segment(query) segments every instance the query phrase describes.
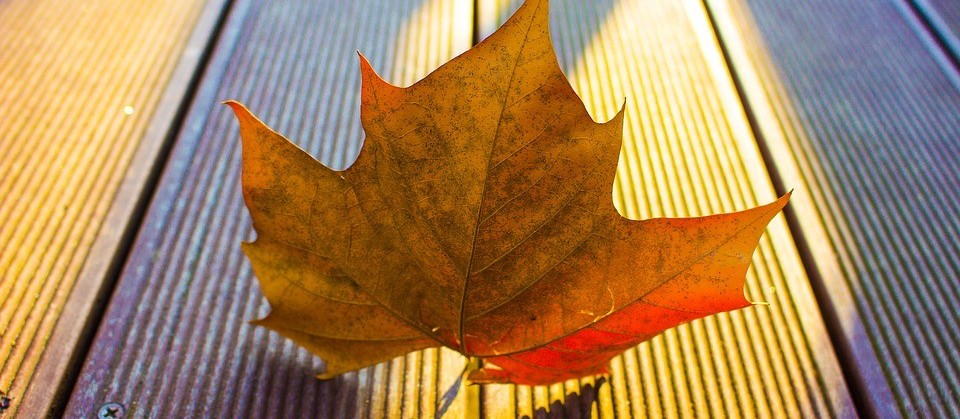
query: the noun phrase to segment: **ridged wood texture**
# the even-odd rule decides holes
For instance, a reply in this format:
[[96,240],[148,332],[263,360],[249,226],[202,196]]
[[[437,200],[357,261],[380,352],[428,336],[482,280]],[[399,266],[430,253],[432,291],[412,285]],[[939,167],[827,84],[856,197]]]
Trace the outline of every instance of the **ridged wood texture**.
[[956,344],[960,339],[960,287],[960,229],[956,217],[960,204],[960,75],[930,38],[931,34],[904,2],[828,0],[809,2],[754,0],[717,1],[731,15],[731,23],[721,30],[725,38],[736,31],[745,46],[732,63],[741,73],[751,107],[765,116],[758,121],[779,175],[791,187],[808,190],[806,201],[797,201],[796,224],[807,240],[817,269],[822,271],[824,303],[831,307],[841,336],[850,352],[846,364],[854,374],[868,410],[885,417],[957,417],[960,413],[960,355]]
[[204,2],[197,0],[150,1],[100,0],[65,2],[10,0],[0,2],[0,217],[0,389],[13,399],[7,414],[15,413],[74,283],[136,149]]
[[960,35],[960,3],[952,0],[928,0],[945,21],[949,23],[956,33],[958,35]]
[[[556,0],[551,3],[552,35],[561,65],[596,120],[610,119],[626,97],[624,142],[614,197],[618,209],[634,217],[690,216],[738,210],[774,199],[774,190],[702,3],[688,0],[604,0],[600,1]],[[482,391],[484,410],[507,417],[563,414],[569,417],[852,417],[855,412],[800,259],[784,220],[778,216],[765,234],[748,275],[747,299],[770,303],[696,321],[669,331],[613,360],[609,379],[599,387],[594,380],[581,380],[548,387],[486,386]],[[481,2],[479,27],[487,33],[521,4],[520,0]]]
[[[254,238],[240,192],[240,148],[237,121],[219,102],[228,98],[243,101],[269,124],[330,165],[341,168],[354,160],[363,136],[359,120],[359,72],[356,51],[360,49],[389,81],[406,86],[470,46],[472,7],[458,0],[341,1],[331,0],[237,1],[232,9],[162,178],[66,411],[66,417],[91,417],[105,402],[120,402],[129,417],[431,417],[438,399],[461,372],[465,359],[447,350],[426,350],[325,382],[312,377],[322,369],[321,361],[274,333],[245,323],[266,314],[268,306],[239,248],[240,242]],[[449,412],[453,418],[477,412],[476,387],[462,391]]]
[[929,32],[929,36],[924,36],[924,40],[938,48],[943,49],[948,57],[943,57],[945,64],[960,68],[960,2],[953,0],[903,0],[906,6],[911,6],[910,14],[914,14],[919,18],[917,23],[922,23],[922,32]]
[[944,36],[950,37],[950,46],[954,55],[960,60],[960,2],[953,0],[914,0],[921,8],[931,15],[932,20],[937,21],[943,27],[937,29],[944,32]]

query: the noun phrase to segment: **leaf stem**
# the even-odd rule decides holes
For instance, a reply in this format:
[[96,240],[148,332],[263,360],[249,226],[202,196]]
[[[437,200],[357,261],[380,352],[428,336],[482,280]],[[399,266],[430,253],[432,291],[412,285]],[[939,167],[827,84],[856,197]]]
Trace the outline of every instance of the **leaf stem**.
[[435,415],[435,419],[441,419],[456,398],[464,380],[471,372],[479,369],[482,363],[481,358],[470,356],[461,373],[457,379],[447,390],[438,402],[438,406]]

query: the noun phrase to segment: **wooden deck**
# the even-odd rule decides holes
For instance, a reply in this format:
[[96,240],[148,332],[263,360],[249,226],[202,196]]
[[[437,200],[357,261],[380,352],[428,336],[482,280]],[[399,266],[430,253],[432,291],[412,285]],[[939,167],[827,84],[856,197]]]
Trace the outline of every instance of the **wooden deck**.
[[[520,0],[281,0],[182,0],[161,2],[0,0],[0,243],[0,388],[10,400],[1,417],[97,417],[100,411],[130,417],[428,417],[463,367],[464,359],[450,350],[425,350],[325,382],[312,378],[323,362],[275,334],[246,323],[269,309],[238,246],[253,235],[239,189],[239,143],[236,122],[220,101],[240,99],[278,130],[332,167],[346,167],[362,143],[355,50],[361,50],[390,82],[407,86],[489,34],[520,4]],[[745,209],[795,189],[790,207],[769,226],[748,274],[747,299],[770,303],[691,322],[615,357],[609,377],[571,381],[549,387],[473,386],[460,392],[447,417],[960,417],[960,199],[960,6],[949,0],[591,0],[552,0],[551,31],[562,68],[596,120],[608,120],[626,97],[625,137],[614,197],[618,209],[633,217],[690,216]]]

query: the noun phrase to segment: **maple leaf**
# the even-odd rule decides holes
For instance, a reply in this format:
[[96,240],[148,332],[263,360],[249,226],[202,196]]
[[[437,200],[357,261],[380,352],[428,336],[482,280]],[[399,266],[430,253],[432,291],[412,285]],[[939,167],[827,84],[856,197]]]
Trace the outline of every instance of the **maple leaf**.
[[604,372],[611,357],[682,322],[750,305],[743,293],[746,270],[765,226],[789,200],[789,194],[773,203],[742,212],[694,218],[630,220],[621,216],[612,203],[612,188],[622,136],[623,110],[607,123],[594,123],[560,69],[549,38],[547,0],[529,0],[493,35],[408,88],[394,87],[380,78],[361,54],[361,121],[367,137],[355,163],[344,171],[333,171],[267,127],[238,102],[227,102],[239,118],[243,149],[242,190],[257,233],[257,241],[243,245],[273,311],[258,323],[282,334],[322,357],[328,363],[323,378],[382,362],[414,350],[442,345],[484,360],[484,367],[469,374],[474,382],[545,384]]

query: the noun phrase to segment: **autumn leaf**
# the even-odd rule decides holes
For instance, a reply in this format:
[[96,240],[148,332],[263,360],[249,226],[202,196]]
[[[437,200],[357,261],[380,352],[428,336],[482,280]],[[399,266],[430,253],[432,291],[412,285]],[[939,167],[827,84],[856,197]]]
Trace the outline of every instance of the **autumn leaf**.
[[559,68],[549,37],[547,0],[529,0],[492,36],[406,89],[384,82],[361,55],[361,121],[367,137],[355,163],[344,171],[333,171],[267,127],[238,102],[228,102],[239,118],[243,149],[242,190],[257,233],[257,241],[243,245],[273,311],[258,323],[291,339],[322,357],[328,363],[324,378],[367,366],[419,349],[444,345],[485,362],[468,377],[475,382],[545,384],[605,372],[609,359],[668,328],[703,316],[749,306],[743,292],[745,274],[759,237],[790,197],[746,211],[698,218],[631,220],[622,217],[612,203],[612,188],[622,136],[623,110],[607,123],[595,123]]

